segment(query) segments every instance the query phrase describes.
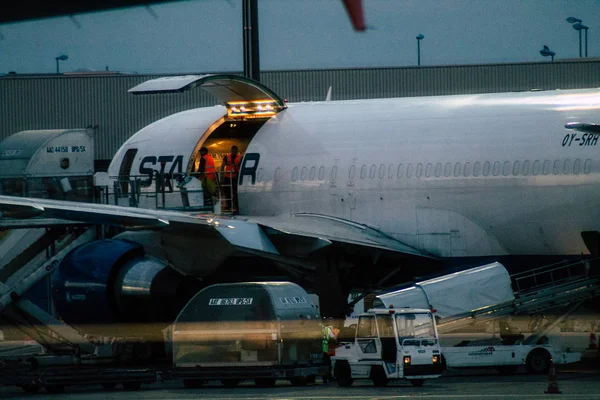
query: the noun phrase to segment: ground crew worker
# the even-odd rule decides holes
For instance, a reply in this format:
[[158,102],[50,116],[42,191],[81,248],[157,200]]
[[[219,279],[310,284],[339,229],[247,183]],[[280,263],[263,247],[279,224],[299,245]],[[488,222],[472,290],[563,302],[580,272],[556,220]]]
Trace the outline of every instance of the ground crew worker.
[[216,191],[217,187],[214,158],[208,153],[208,149],[205,147],[200,148],[200,158],[198,170],[204,194],[205,204],[206,204],[208,199],[213,205],[216,203]]
[[223,188],[225,192],[224,196],[226,200],[226,207],[232,211],[237,211],[237,199],[238,179],[238,175],[240,168],[242,156],[238,151],[238,146],[232,145],[230,153],[225,155],[221,168],[222,171],[225,171],[224,178]]
[[327,383],[331,378],[331,363],[330,358],[332,354],[331,352],[333,349],[333,354],[335,354],[335,346],[333,342],[330,347],[330,341],[337,339],[334,334],[333,327],[329,325],[324,324],[323,329],[322,350],[323,354],[324,362],[328,365],[329,369],[328,373],[322,378],[324,383]]

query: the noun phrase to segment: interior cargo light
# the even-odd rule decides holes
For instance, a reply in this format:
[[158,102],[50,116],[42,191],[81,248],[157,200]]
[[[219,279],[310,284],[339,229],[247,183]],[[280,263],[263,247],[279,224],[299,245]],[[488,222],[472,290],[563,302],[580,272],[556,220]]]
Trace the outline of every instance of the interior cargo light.
[[404,365],[410,365],[411,363],[411,356],[404,356],[403,361]]

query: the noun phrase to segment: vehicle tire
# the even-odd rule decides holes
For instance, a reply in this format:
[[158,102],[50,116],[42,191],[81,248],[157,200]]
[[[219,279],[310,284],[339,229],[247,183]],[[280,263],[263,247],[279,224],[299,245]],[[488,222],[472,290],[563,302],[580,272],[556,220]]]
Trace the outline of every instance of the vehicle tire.
[[508,366],[502,366],[496,367],[500,374],[504,376],[514,375],[517,371],[518,370],[518,366],[516,365],[512,365]]
[[101,384],[104,389],[107,390],[113,390],[115,389],[117,384],[113,382],[108,382],[110,383],[103,383]]
[[124,390],[129,391],[136,391],[141,389],[141,382],[124,382],[122,383]]
[[410,382],[413,386],[418,387],[422,387],[424,384],[425,380],[423,379],[412,379],[414,380],[410,380]]
[[351,369],[347,361],[339,361],[335,363],[334,375],[338,386],[344,387],[348,387],[352,385],[353,381],[351,374]]
[[526,368],[528,373],[533,374],[547,374],[549,367],[551,358],[549,353],[543,349],[539,348],[531,351],[528,355],[526,361]]
[[29,393],[36,393],[41,389],[41,385],[31,384],[29,385],[25,385],[21,386],[21,388],[24,392]]
[[204,381],[200,379],[184,379],[183,382],[185,388],[199,388],[203,386],[204,385]]
[[316,380],[316,376],[315,375],[311,375],[306,377],[306,383],[309,384],[315,384]]
[[255,385],[258,387],[263,388],[274,387],[276,383],[276,379],[274,378],[258,378],[260,379],[255,379]]
[[307,377],[302,376],[300,377],[296,377],[290,378],[290,381],[293,386],[306,386],[308,382],[307,379]]
[[221,382],[223,385],[224,386],[228,388],[232,388],[238,386],[241,380],[239,379],[235,379],[231,378],[233,379],[222,379]]
[[374,386],[378,387],[382,387],[387,386],[389,380],[382,366],[378,365],[371,367],[370,377],[373,382]]
[[49,385],[45,387],[47,392],[51,394],[59,394],[64,393],[65,389],[65,386],[63,385]]

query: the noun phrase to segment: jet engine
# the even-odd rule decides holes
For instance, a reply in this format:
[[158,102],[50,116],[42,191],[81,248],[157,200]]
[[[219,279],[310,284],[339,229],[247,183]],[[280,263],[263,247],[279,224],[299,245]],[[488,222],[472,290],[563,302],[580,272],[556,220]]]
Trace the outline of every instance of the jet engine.
[[201,287],[199,280],[187,278],[172,268],[163,260],[145,254],[144,247],[139,243],[130,240],[118,239],[105,239],[84,244],[74,249],[66,255],[56,270],[52,278],[53,299],[56,310],[62,320],[86,333],[105,336],[143,336],[154,335],[173,321],[185,304]]

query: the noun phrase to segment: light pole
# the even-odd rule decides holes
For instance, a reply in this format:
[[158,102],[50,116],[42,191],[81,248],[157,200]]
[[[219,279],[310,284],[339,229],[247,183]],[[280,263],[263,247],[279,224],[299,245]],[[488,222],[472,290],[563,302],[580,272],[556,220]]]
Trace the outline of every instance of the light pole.
[[590,28],[582,24],[582,20],[574,17],[569,17],[565,20],[571,24],[573,24],[573,28],[579,32],[579,56],[582,57],[582,44],[581,31],[585,29],[585,57],[588,57],[588,50],[587,52],[588,46],[587,40],[588,36],[588,29]]
[[56,62],[56,72],[58,75],[59,71],[59,61],[64,61],[68,59],[68,56],[65,54],[63,54],[55,58]]
[[580,58],[581,56],[581,31],[585,29],[585,57],[588,57],[588,40],[587,42],[588,34],[588,29],[590,28],[578,22],[573,25],[573,28],[578,31],[579,31],[580,45]]
[[555,61],[554,60],[555,52],[551,51],[546,45],[543,45],[543,49],[541,51],[540,49],[540,54],[545,57],[550,56],[551,56],[551,62]]
[[416,37],[417,41],[418,55],[418,66],[420,66],[420,41],[425,38],[423,34],[418,34]]

